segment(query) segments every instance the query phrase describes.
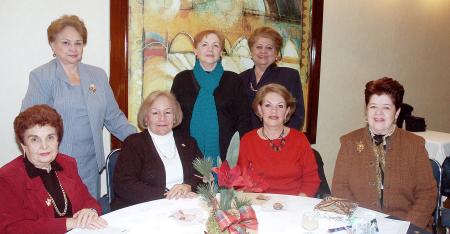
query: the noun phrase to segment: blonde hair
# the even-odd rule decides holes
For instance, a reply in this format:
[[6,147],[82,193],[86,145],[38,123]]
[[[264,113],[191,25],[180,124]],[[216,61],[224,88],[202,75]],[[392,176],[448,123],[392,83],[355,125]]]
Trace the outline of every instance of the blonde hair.
[[138,127],[142,130],[146,129],[148,127],[146,121],[145,123],[145,119],[152,104],[160,97],[166,97],[172,102],[174,111],[174,121],[173,128],[177,126],[181,123],[183,116],[179,102],[176,99],[174,95],[167,91],[154,91],[148,95],[141,105],[138,112],[137,119],[138,123]]
[[292,115],[295,111],[296,107],[296,101],[292,94],[283,86],[278,84],[272,83],[264,86],[260,88],[257,92],[252,104],[252,107],[256,115],[261,118],[260,114],[258,110],[258,106],[262,105],[263,100],[269,92],[270,93],[274,93],[278,94],[285,100],[286,104],[286,108],[290,108],[285,121],[288,121]]

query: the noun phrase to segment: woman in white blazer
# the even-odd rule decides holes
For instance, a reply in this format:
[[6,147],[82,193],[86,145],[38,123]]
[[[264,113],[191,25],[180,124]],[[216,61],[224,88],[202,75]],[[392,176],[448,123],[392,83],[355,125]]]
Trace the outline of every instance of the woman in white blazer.
[[38,104],[46,104],[56,109],[62,117],[64,124],[64,137],[60,144],[60,151],[66,155],[70,155],[76,159],[80,176],[92,195],[96,198],[100,198],[100,183],[99,172],[105,162],[102,133],[104,126],[121,141],[137,130],[128,122],[126,117],[119,108],[110,86],[105,72],[100,68],[81,63],[83,49],[87,42],[87,31],[83,21],[76,16],[65,15],[51,23],[47,30],[49,44],[53,50],[55,59],[31,71],[27,93],[22,102],[22,111],[31,106]]

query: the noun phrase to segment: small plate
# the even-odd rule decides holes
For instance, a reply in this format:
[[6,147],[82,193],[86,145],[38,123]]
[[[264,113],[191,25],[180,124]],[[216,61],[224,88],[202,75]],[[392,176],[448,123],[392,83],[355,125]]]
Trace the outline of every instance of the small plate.
[[[286,203],[281,201],[275,201],[271,202],[269,201],[261,205],[261,207],[263,211],[278,212],[285,211],[286,209]],[[275,209],[275,205],[276,207],[277,205],[281,205],[283,207],[280,209]]]

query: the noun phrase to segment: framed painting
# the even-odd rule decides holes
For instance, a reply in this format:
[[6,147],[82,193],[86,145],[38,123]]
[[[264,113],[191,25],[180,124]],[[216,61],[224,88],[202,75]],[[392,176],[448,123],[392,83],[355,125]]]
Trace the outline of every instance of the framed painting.
[[[253,66],[247,41],[250,34],[254,29],[263,26],[270,26],[277,30],[283,37],[283,46],[281,50],[281,60],[277,65],[290,67],[299,70],[305,103],[305,121],[303,130],[311,143],[315,143],[317,124],[318,98],[319,86],[323,4],[323,0],[228,0],[224,1],[212,0],[111,0],[110,25],[111,35],[110,82],[120,107],[127,114],[130,121],[136,125],[136,118],[139,107],[144,98],[151,92],[155,90],[170,90],[173,78],[178,72],[188,69],[192,69],[195,59],[194,52],[193,37],[197,32],[207,29],[216,29],[222,31],[226,38],[222,59],[225,70],[229,70],[239,73]],[[113,147],[118,147],[118,142],[113,140]]]

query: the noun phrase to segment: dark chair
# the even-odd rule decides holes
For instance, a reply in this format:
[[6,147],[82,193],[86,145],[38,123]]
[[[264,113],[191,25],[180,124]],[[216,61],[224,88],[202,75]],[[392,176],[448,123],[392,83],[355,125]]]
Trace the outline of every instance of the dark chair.
[[117,160],[120,154],[120,149],[116,149],[112,151],[111,151],[106,160],[106,164],[104,169],[106,169],[107,194],[100,198],[99,201],[102,207],[102,213],[105,214],[110,212],[111,210],[110,205],[114,197],[113,180],[115,167],[116,167]]
[[[440,224],[442,228],[444,228],[446,234],[450,233],[450,209],[442,207],[441,210],[441,214],[440,212],[441,217]],[[449,199],[448,197],[447,199]]]
[[439,226],[439,219],[441,208],[441,188],[442,170],[440,165],[436,160],[432,159],[429,159],[430,161],[433,172],[433,175],[436,181],[437,187],[437,202],[435,210],[433,213],[433,223],[432,230],[433,228],[433,233],[437,233],[437,230]]
[[318,168],[318,171],[319,177],[321,181],[320,185],[315,197],[317,198],[321,198],[321,199],[330,195],[331,193],[330,189],[325,176],[324,169],[324,164],[320,155],[319,152],[314,149],[313,150]]

